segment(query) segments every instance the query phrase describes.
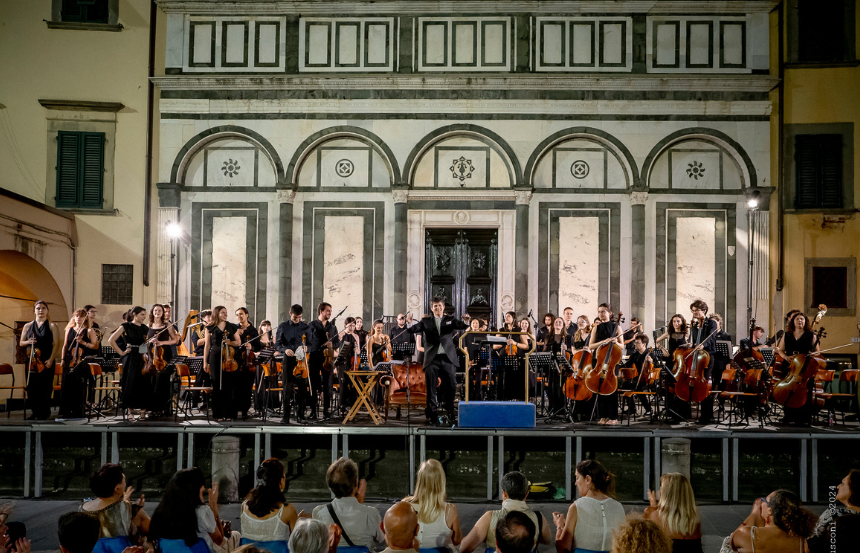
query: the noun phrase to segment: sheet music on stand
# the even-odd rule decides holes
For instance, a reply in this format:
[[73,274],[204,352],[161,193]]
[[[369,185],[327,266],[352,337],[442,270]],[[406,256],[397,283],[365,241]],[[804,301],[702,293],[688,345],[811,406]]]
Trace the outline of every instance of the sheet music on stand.
[[186,362],[188,358],[188,356],[177,356],[171,360],[170,364],[186,364]]
[[111,346],[101,345],[100,349],[101,355],[105,360],[111,359],[118,358],[116,353]]
[[556,369],[556,361],[551,352],[539,352],[533,353],[529,356],[529,368],[537,371],[542,369],[544,373]]
[[193,357],[188,357],[185,364],[189,367],[190,374],[198,374],[202,370],[203,366],[203,356],[195,356]]
[[100,364],[103,372],[113,372],[117,371],[120,359],[117,357],[115,357],[110,359],[106,358],[101,359]]
[[268,362],[276,355],[277,351],[273,349],[265,349],[255,354],[255,362],[259,364],[263,364]]
[[775,348],[759,348],[758,352],[759,351],[762,355],[764,359],[765,365],[768,368],[774,364],[775,360]]
[[405,357],[410,357],[414,354],[416,346],[416,342],[402,342],[398,343],[392,343],[391,347],[392,349],[392,356],[397,355],[402,355]]
[[715,349],[718,354],[728,358],[731,358],[732,345],[730,341],[718,340],[715,343]]

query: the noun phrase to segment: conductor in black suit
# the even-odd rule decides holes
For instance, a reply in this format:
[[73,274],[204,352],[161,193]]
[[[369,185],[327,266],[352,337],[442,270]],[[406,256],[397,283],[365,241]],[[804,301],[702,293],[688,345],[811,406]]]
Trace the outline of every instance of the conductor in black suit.
[[424,332],[424,371],[427,399],[425,414],[430,422],[435,422],[438,409],[437,392],[437,378],[441,379],[440,396],[449,417],[453,420],[454,414],[455,370],[459,365],[456,347],[454,343],[454,336],[457,331],[467,329],[469,325],[458,319],[444,314],[445,301],[438,297],[434,297],[431,302],[432,316],[425,317],[418,323],[406,329],[412,334]]

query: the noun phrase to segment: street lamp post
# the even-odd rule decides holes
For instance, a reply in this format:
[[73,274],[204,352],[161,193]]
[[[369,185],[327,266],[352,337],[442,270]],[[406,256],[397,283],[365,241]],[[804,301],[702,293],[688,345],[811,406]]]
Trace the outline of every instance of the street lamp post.
[[177,312],[178,278],[178,268],[176,265],[176,241],[182,236],[182,228],[178,223],[168,221],[165,230],[170,242],[170,267],[171,305],[176,313]]
[[749,328],[753,315],[753,295],[755,244],[755,225],[757,221],[757,215],[760,193],[758,190],[754,190],[748,197],[747,205],[748,213],[748,287],[747,310],[747,325]]

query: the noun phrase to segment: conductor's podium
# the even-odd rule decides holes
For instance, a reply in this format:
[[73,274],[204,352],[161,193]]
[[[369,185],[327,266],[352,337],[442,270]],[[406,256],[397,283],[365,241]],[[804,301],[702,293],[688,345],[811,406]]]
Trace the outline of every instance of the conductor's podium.
[[462,428],[534,428],[536,424],[536,409],[534,403],[529,403],[510,401],[472,401],[468,403],[461,401],[458,406],[458,425]]

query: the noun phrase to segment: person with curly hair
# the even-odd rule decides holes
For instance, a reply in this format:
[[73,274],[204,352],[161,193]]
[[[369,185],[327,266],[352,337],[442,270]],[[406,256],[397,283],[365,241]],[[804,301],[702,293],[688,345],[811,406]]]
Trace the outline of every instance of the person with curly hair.
[[856,550],[856,546],[860,541],[860,470],[852,469],[836,487],[835,496],[831,495],[835,501],[820,515],[813,537],[809,539],[809,548],[813,553],[822,552],[834,552],[839,553],[843,551]]
[[765,498],[757,499],[749,516],[724,543],[722,551],[726,551],[726,545],[733,551],[739,553],[768,553],[772,552],[787,553],[794,551],[801,553],[808,552],[807,539],[813,534],[817,520],[814,514],[802,506],[799,498],[795,493],[781,489],[771,493]]
[[253,541],[263,541],[288,540],[291,531],[295,526],[298,516],[295,507],[287,501],[284,492],[286,484],[285,470],[283,465],[276,457],[264,460],[256,472],[256,487],[251,490],[241,508],[240,519],[242,536]]
[[643,519],[639,514],[631,514],[622,525],[615,530],[612,545],[611,553],[671,553],[673,549],[673,542],[660,527],[652,521]]
[[648,494],[650,505],[644,512],[644,518],[657,524],[673,541],[672,553],[703,553],[701,523],[699,512],[696,506],[694,493],[689,479],[681,473],[668,473],[661,476],[660,483],[660,489],[658,493],[650,490]]

